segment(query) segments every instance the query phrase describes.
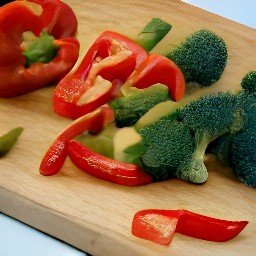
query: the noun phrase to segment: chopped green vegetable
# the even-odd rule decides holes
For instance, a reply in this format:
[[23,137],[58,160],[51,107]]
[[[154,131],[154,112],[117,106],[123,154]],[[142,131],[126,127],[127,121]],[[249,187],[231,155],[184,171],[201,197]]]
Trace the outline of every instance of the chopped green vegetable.
[[153,18],[144,28],[141,33],[140,32],[136,41],[139,45],[141,45],[145,50],[149,52],[150,51],[166,36],[171,29],[172,27],[171,25],[159,18]]
[[173,177],[175,173],[178,168],[186,159],[190,159],[193,153],[195,147],[195,143],[193,138],[193,134],[189,128],[182,123],[176,121],[166,120],[161,120],[156,122],[151,125],[140,130],[142,141],[144,148],[144,152],[140,156],[142,167],[145,171],[149,173],[153,176],[155,180],[164,180]]
[[23,130],[23,128],[19,127],[18,127],[11,130],[7,133],[1,136],[0,139],[0,156],[2,156],[6,154],[13,146],[16,142],[18,138]]
[[203,86],[208,86],[219,80],[226,66],[227,62],[228,53],[226,44],[223,39],[214,33],[208,30],[199,30],[186,38],[186,40],[179,45],[171,52],[166,56],[177,64],[182,71],[185,78],[186,82],[196,82]]
[[256,94],[256,71],[250,71],[252,72],[248,72],[243,78],[241,82],[241,85],[245,92],[249,93],[250,94]]
[[252,71],[245,75],[241,82],[242,88],[244,90],[236,95],[236,100],[237,108],[240,109],[241,117],[244,121],[242,126],[240,130],[235,132],[234,130],[224,136],[219,138],[211,144],[208,150],[212,153],[216,154],[217,158],[222,162],[231,166],[234,171],[235,175],[243,182],[248,185],[256,188],[256,149],[255,145],[256,131],[256,96],[255,92],[256,86],[256,72]]
[[[243,121],[240,114],[240,110],[237,108],[235,95],[228,92],[224,93],[219,93],[205,96],[188,104],[181,108],[174,111],[149,125],[139,129],[142,139],[139,143],[141,147],[134,145],[124,151],[135,154],[139,157],[143,169],[152,175],[155,180],[163,180],[174,176],[181,179],[195,183],[202,183],[206,181],[208,176],[207,170],[204,163],[204,157],[206,149],[210,142],[228,132],[238,130],[242,127]],[[142,152],[135,152],[139,148]]]
[[255,188],[256,188],[256,151],[255,147],[256,143],[256,125],[240,132],[235,136],[231,143],[230,150],[230,164],[233,169],[236,176],[244,183]]
[[138,89],[136,93],[129,95],[131,96],[117,98],[108,103],[114,111],[115,115],[115,120],[117,127],[124,127],[134,125],[139,119],[142,116],[149,110],[157,104],[161,102],[167,101],[169,98],[169,94],[168,89],[165,85],[157,84],[144,89]]

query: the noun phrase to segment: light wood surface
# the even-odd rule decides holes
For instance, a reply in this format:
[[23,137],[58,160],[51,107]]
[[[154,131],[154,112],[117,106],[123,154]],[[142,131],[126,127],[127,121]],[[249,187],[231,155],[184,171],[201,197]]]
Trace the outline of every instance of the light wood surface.
[[[78,170],[67,160],[61,171],[57,175],[50,177],[42,177],[37,170],[45,152],[58,133],[64,129],[71,121],[52,113],[52,94],[54,86],[12,99],[0,99],[0,135],[18,125],[24,127],[24,131],[12,151],[0,160],[0,211],[87,252],[96,256],[141,255],[146,256],[165,255],[180,256],[195,255],[250,256],[255,255],[256,209],[256,190],[241,183],[234,176],[230,168],[225,168],[209,157],[206,163],[209,171],[209,180],[203,185],[193,185],[176,179],[140,187],[125,187],[96,179]],[[244,74],[256,68],[256,34],[255,30],[186,4],[177,0],[139,1],[66,0],[76,13],[79,21],[78,37],[81,43],[81,59],[91,43],[103,30],[113,30],[134,37],[152,17],[162,18],[173,25],[173,29],[154,51],[163,53],[171,49],[186,36],[198,29],[207,28],[222,36],[228,45],[229,53],[228,65],[221,80],[211,87],[201,91],[202,94],[214,91],[239,88],[240,81]],[[249,220],[249,224],[239,236],[229,242],[221,243],[208,242],[176,234],[171,244],[165,247],[134,237],[130,232],[133,215],[138,211],[146,208],[187,209],[202,214],[218,218],[234,220]]]

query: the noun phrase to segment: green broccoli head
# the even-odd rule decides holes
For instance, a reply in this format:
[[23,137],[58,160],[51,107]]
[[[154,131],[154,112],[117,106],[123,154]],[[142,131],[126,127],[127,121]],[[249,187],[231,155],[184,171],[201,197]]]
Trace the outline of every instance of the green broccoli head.
[[256,95],[256,71],[251,71],[247,73],[243,78],[241,82],[241,85],[244,91],[247,93]]
[[203,134],[208,136],[210,141],[229,131],[233,127],[234,119],[238,120],[239,116],[237,115],[236,100],[236,96],[229,92],[222,92],[224,93],[219,93],[207,95],[202,97],[195,101],[194,101],[187,105],[181,110],[179,115],[180,121],[187,125],[195,132]]
[[140,159],[144,170],[149,173],[157,180],[164,180],[174,176],[176,170],[185,159],[190,159],[195,147],[193,136],[193,134],[189,128],[185,125],[175,120],[160,120],[148,126],[143,128],[140,131],[145,150]]
[[200,30],[192,34],[183,42],[167,55],[167,57],[175,62],[179,67],[182,71],[185,78],[186,82],[196,82],[203,86],[208,86],[219,80],[225,68],[227,63],[228,53],[226,44],[223,39],[214,33],[208,30]]
[[241,181],[250,186],[256,187],[256,166],[255,162],[256,158],[255,144],[256,136],[256,88],[256,72],[253,71],[246,74],[241,83],[243,90],[235,96],[236,102],[236,107],[241,114],[240,116],[240,120],[232,126],[233,128],[229,132],[213,141],[208,148],[208,152],[214,153],[221,162],[230,165],[233,169],[235,174]]
[[251,127],[240,132],[236,135],[232,141],[230,149],[230,158],[231,166],[236,176],[244,183],[255,188],[256,188],[256,146],[255,148],[256,142],[256,125],[255,127]]

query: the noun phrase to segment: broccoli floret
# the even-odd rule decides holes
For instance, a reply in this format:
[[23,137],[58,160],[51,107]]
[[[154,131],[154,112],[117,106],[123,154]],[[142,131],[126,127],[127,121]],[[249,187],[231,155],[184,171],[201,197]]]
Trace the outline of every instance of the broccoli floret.
[[244,130],[238,133],[237,134],[232,141],[230,149],[230,158],[231,166],[236,176],[244,183],[255,188],[256,188],[256,146],[255,148],[256,142],[256,125],[255,127],[251,127]]
[[249,94],[253,95],[254,94],[255,96],[256,92],[256,71],[250,71],[252,72],[248,72],[243,78],[241,82],[241,85],[244,91]]
[[226,44],[223,39],[214,33],[208,30],[199,30],[188,37],[179,45],[171,52],[166,56],[175,62],[179,67],[182,71],[185,78],[186,82],[196,82],[203,86],[208,86],[219,80],[225,68],[227,63],[228,53]]
[[240,112],[236,107],[236,97],[230,93],[219,93],[217,94],[207,95],[189,104],[182,109],[180,113],[180,121],[189,127],[195,134],[194,138],[196,145],[196,147],[190,160],[186,161],[177,169],[176,176],[182,179],[197,183],[201,183],[207,181],[207,170],[204,161],[204,157],[207,148],[210,143],[219,137],[229,132],[237,129],[240,130],[243,123],[243,118],[241,118]]
[[143,127],[139,131],[143,140],[139,143],[143,143],[144,149],[140,156],[142,168],[153,176],[157,180],[163,180],[174,176],[181,179],[195,183],[202,183],[206,181],[208,177],[208,173],[204,163],[204,157],[206,149],[210,142],[228,132],[242,128],[243,119],[236,108],[236,96],[230,93],[219,93],[205,96],[188,104],[184,107],[164,117],[148,126]]
[[256,158],[255,142],[256,130],[256,79],[256,72],[254,71],[245,75],[241,82],[242,91],[236,95],[236,108],[242,113],[241,117],[243,120],[242,126],[238,129],[233,129],[228,133],[214,141],[208,148],[209,152],[216,154],[217,158],[223,163],[228,164],[233,168],[235,174],[241,181],[250,186],[256,187],[256,166],[255,162]]
[[157,84],[147,88],[139,90],[130,96],[117,98],[108,103],[114,111],[115,117],[116,126],[120,128],[122,127],[131,126],[137,122],[141,116],[142,116],[150,109],[157,104],[161,102],[167,101],[169,98],[169,94],[168,89],[165,85]]
[[255,146],[256,140],[256,80],[256,71],[253,71],[246,74],[242,80],[241,84],[243,91],[238,98],[238,105],[244,110],[245,116],[245,122],[243,128],[240,132],[235,135],[230,145],[230,164],[233,169],[236,176],[244,183],[248,185],[256,188],[256,150]]
[[175,120],[160,120],[148,126],[143,128],[140,131],[145,151],[140,157],[142,168],[153,176],[155,180],[164,180],[173,177],[177,168],[180,166],[185,159],[190,158],[194,150],[195,146],[193,136],[193,132],[189,128],[189,127]]

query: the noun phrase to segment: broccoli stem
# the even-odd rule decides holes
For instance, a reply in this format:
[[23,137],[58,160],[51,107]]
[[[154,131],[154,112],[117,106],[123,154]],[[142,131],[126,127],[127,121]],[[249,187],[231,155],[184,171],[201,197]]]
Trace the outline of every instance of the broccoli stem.
[[187,159],[178,167],[176,175],[177,177],[190,182],[197,183],[202,183],[206,182],[208,178],[208,174],[207,169],[204,163],[204,158],[206,150],[210,142],[211,142],[216,139],[219,135],[214,136],[211,134],[205,133],[201,134],[197,133],[195,136],[197,143],[196,142],[196,147],[193,153],[190,158]]

